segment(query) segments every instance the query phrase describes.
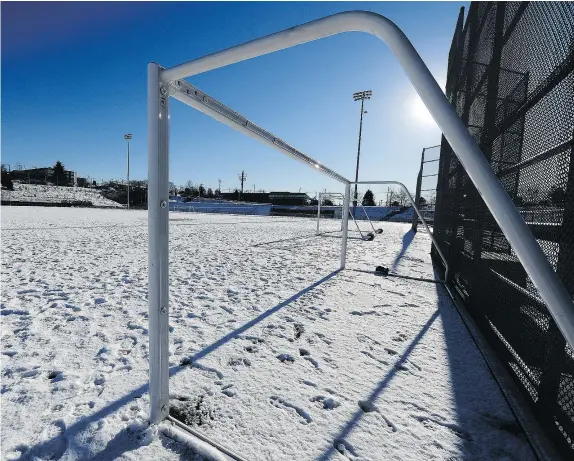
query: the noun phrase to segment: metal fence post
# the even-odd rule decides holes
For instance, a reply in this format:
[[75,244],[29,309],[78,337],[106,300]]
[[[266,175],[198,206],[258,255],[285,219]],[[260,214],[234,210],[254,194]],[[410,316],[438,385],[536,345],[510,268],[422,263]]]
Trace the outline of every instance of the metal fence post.
[[347,248],[348,232],[349,204],[350,206],[350,184],[345,184],[345,193],[342,212],[342,236],[341,259],[341,269],[345,269]]
[[316,234],[318,235],[320,232],[320,220],[321,202],[321,194],[319,191],[318,196],[318,200],[317,219],[317,225]]
[[148,191],[149,195],[148,208],[148,231],[149,235],[148,254],[149,370],[150,418],[151,424],[157,424],[169,415],[169,368],[168,359],[169,333],[168,329],[169,251],[168,239],[169,225],[169,203],[168,182],[169,177],[168,140],[169,92],[166,84],[160,84],[160,66],[151,62],[148,66]]
[[[417,179],[415,198],[416,204],[420,204],[420,200],[422,183],[422,178],[424,163],[424,156],[426,148],[423,148],[421,156],[421,163],[419,173]],[[418,217],[417,213],[413,213],[412,228],[413,232],[417,233],[418,223]]]

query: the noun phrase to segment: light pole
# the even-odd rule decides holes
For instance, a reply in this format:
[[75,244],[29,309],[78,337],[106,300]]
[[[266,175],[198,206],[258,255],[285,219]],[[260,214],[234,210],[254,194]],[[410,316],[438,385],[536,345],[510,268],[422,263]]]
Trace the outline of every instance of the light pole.
[[357,215],[356,214],[357,198],[358,197],[357,190],[357,186],[356,182],[358,182],[359,166],[360,152],[361,144],[362,128],[363,114],[367,113],[364,109],[364,99],[370,99],[372,95],[372,91],[370,90],[358,92],[353,94],[354,101],[361,100],[360,126],[358,142],[358,147],[356,167],[355,185],[354,189],[353,212],[353,216]]
[[132,138],[132,134],[125,134],[124,137],[127,141],[127,209],[131,208],[130,207],[129,188],[129,167],[130,155],[129,157],[130,151],[129,149],[130,141]]

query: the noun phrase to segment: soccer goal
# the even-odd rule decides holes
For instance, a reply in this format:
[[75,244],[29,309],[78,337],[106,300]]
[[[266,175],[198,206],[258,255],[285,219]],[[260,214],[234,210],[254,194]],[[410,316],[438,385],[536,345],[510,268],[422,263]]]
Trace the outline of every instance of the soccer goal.
[[[371,227],[373,232],[362,231],[353,213],[348,209],[348,213],[351,217],[362,240],[369,241],[374,240],[376,234],[380,234],[384,231],[381,229],[375,229],[366,211],[361,203],[357,204],[363,211]],[[331,198],[342,199],[344,200],[344,195],[340,193],[328,192],[318,193],[317,218],[317,224],[316,235],[320,235],[321,205],[322,200]],[[341,206],[341,229],[342,231],[344,214]],[[348,232],[352,231],[350,228]]]
[[[306,155],[182,79],[205,72],[311,41],[344,32],[361,31],[377,36],[389,46],[484,200],[540,294],[561,331],[570,345],[574,347],[574,307],[571,299],[515,206],[482,153],[413,46],[400,29],[389,19],[372,12],[352,11],[337,14],[298,26],[166,69],[155,63],[148,64],[148,131],[149,159],[148,167],[149,185],[148,219],[149,241],[149,329],[150,423],[156,424],[169,417],[169,256],[168,252],[169,232],[169,102],[172,97],[340,182],[344,187],[343,220],[341,252],[341,269],[345,268],[351,181]],[[241,459],[228,450],[224,453],[235,459]]]
[[[373,232],[367,232],[363,233],[357,222],[355,214],[349,212],[362,239],[365,240],[373,240],[375,235],[376,234],[383,234],[383,229],[379,228],[375,228],[365,208],[362,204],[362,200],[359,199],[357,204],[363,212]],[[340,199],[344,199],[343,194],[331,192],[318,192],[317,217],[317,224],[316,235],[320,235],[321,206],[322,200],[333,198]],[[341,220],[343,216],[342,206],[340,206],[341,210]],[[342,221],[341,223],[341,231],[342,229]],[[350,228],[348,232],[351,232]]]

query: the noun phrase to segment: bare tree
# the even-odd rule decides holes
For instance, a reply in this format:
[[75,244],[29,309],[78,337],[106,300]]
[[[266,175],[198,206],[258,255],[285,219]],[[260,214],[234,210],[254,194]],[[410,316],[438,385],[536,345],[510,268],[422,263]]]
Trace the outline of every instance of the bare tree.
[[403,206],[404,206],[411,203],[409,203],[408,195],[405,190],[401,188],[398,193],[397,195],[397,199],[400,205]]
[[394,187],[395,186],[389,186],[387,192],[387,200],[386,205],[388,206],[392,206],[392,203],[397,200],[397,192]]

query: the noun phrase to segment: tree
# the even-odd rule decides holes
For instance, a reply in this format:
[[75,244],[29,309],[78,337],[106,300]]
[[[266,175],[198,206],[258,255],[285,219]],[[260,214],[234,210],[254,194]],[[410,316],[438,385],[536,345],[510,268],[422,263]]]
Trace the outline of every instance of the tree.
[[387,195],[387,200],[386,205],[389,206],[395,206],[393,205],[392,205],[395,197],[396,196],[396,192],[394,188],[392,186],[388,188]]
[[393,201],[391,204],[391,206],[397,207],[400,206],[399,202],[397,201]]
[[208,188],[207,191],[207,197],[208,197],[212,198],[214,195],[212,188]]
[[325,200],[324,198],[322,205],[325,206],[332,206],[334,205],[332,201],[333,200],[331,200],[327,198]]
[[58,160],[54,166],[53,169],[54,173],[53,174],[53,180],[57,183],[55,184],[60,185],[64,186],[67,185],[66,183],[65,168],[62,162]]
[[400,204],[400,206],[403,206],[407,204],[408,202],[408,196],[405,190],[401,188],[398,194],[397,195],[398,200]]
[[362,200],[362,205],[365,206],[374,206],[376,205],[373,192],[369,189],[365,192],[365,193]]
[[200,198],[201,197],[204,196],[206,196],[206,190],[202,183],[200,185],[198,190]]
[[10,172],[7,170],[4,164],[2,164],[1,167],[1,183],[2,187],[6,187],[9,190],[14,190],[13,185],[13,184]]
[[177,196],[178,191],[177,187],[173,182],[169,182],[169,195],[172,196]]
[[420,196],[422,197],[419,197],[419,201],[418,205],[421,206],[422,206],[426,205],[427,201],[424,197]]

